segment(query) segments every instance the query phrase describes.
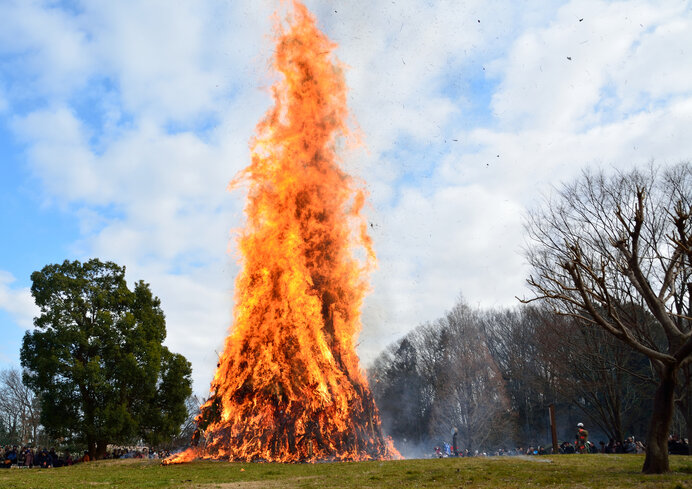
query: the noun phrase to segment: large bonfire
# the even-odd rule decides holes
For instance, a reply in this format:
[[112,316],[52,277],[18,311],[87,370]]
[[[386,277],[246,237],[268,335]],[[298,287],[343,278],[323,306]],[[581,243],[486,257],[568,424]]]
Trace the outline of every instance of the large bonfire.
[[[336,149],[347,133],[346,89],[342,69],[331,53],[336,46],[316,27],[314,17],[296,0],[287,30],[278,25],[274,65],[283,77],[273,88],[275,105],[257,127],[257,134],[252,143],[252,162],[233,183],[245,182],[248,188],[247,223],[239,239],[243,268],[237,279],[234,323],[211,386],[211,398],[202,406],[191,448],[169,460],[173,463],[199,458],[245,461],[296,461],[385,459],[399,456],[389,441],[382,436],[377,409],[359,365],[354,342],[360,327],[360,308],[368,285],[366,276],[375,259],[361,212],[365,196],[340,167]],[[360,261],[352,253],[358,248],[365,250]]]

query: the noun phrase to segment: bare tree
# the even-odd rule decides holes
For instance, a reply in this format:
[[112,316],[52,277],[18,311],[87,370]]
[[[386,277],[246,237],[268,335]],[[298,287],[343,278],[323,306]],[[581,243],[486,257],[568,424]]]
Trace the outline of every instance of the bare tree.
[[22,381],[22,375],[19,369],[12,368],[0,371],[0,412],[2,416],[14,430],[15,440],[23,445],[30,443],[38,443],[40,420],[40,407],[38,399],[33,393]]
[[548,365],[555,376],[553,386],[562,398],[566,399],[584,414],[611,439],[623,442],[626,432],[631,433],[640,418],[640,408],[642,395],[650,397],[652,393],[651,385],[653,381],[648,359],[602,329],[590,327],[573,318],[558,316],[549,311],[540,311],[542,318],[537,334],[540,361]]
[[559,404],[554,384],[556,377],[551,364],[543,361],[540,355],[541,347],[538,333],[543,320],[543,314],[536,308],[530,306],[511,309],[493,310],[480,314],[480,319],[490,352],[502,374],[510,401],[512,410],[516,414],[517,430],[516,439],[526,446],[543,444],[548,441],[546,429],[546,416],[549,404]]
[[19,435],[19,424],[18,415],[16,411],[8,409],[7,404],[4,399],[0,399],[0,446],[11,444],[16,444],[20,442]]
[[454,428],[458,429],[461,443],[470,449],[479,449],[501,445],[512,438],[513,417],[510,411],[510,406],[501,374],[487,347],[477,313],[471,310],[465,302],[461,301],[438,322],[437,350],[440,356],[435,369],[436,400],[431,413],[432,431],[439,435],[450,432]]
[[388,348],[377,358],[369,372],[370,383],[387,431],[404,451],[411,451],[416,444],[428,442],[428,436],[436,440],[452,440],[452,429],[457,427],[460,447],[472,449],[482,449],[498,447],[512,438],[514,418],[511,412],[502,377],[488,349],[476,312],[461,301],[442,318],[422,325]]
[[369,373],[371,387],[381,414],[384,431],[397,440],[397,447],[404,456],[418,454],[421,444],[426,443],[430,397],[426,394],[426,386],[420,373],[418,362],[419,353],[416,346],[408,336],[387,348],[376,360]]
[[678,388],[676,391],[676,405],[679,409],[679,413],[686,425],[686,437],[688,440],[688,454],[692,456],[692,361],[681,367],[678,377]]
[[[529,214],[526,228],[531,241],[526,254],[534,272],[528,280],[536,295],[526,301],[545,300],[559,313],[573,316],[594,327],[600,327],[649,358],[658,377],[647,441],[647,451],[643,469],[644,473],[661,473],[669,470],[667,441],[674,409],[675,391],[678,371],[692,360],[692,329],[690,325],[691,284],[687,281],[692,262],[692,168],[688,162],[665,170],[652,167],[644,171],[616,172],[612,174],[586,172],[573,183],[564,185],[540,207]],[[643,320],[636,312],[641,309],[649,311],[654,321]]]

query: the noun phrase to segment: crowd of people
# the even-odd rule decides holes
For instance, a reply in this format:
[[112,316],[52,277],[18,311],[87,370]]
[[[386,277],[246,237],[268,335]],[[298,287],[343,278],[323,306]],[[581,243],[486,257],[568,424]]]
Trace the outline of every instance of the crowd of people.
[[[2,462],[0,468],[10,468],[14,467],[25,468],[50,468],[67,466],[92,461],[87,451],[76,457],[68,451],[57,452],[54,448],[35,448],[25,446],[20,448],[16,445],[8,445],[0,448],[0,458]],[[156,459],[169,457],[171,453],[167,450],[156,451],[145,448],[115,448],[107,453],[105,459],[123,459],[132,458],[139,459],[146,458]]]
[[119,448],[115,448],[108,454],[108,458],[115,459],[130,459],[128,458],[137,459],[163,459],[169,457],[172,453],[168,450],[156,450],[145,447],[131,448],[121,447]]
[[[599,441],[599,446],[588,440],[588,432],[582,423],[578,423],[574,442],[565,441],[558,445],[558,454],[592,453],[615,454],[638,454],[645,453],[646,449],[644,443],[633,436],[627,437],[624,442],[616,441],[611,438],[607,444],[603,441]],[[446,443],[435,447],[434,456],[439,458],[448,457],[493,456],[540,455],[549,455],[554,453],[553,448],[541,446],[518,447],[510,449],[501,448],[497,450],[489,452],[470,451],[469,449],[461,449],[457,447],[457,430],[453,429],[452,444]],[[671,435],[668,444],[670,454],[687,455],[689,448],[688,440],[681,438],[677,435]]]
[[2,450],[2,468],[19,467],[27,467],[31,468],[36,467],[42,468],[67,466],[82,462],[87,461],[89,456],[85,451],[84,455],[75,457],[68,452],[57,453],[53,447],[49,449],[45,448],[21,447],[9,445]]

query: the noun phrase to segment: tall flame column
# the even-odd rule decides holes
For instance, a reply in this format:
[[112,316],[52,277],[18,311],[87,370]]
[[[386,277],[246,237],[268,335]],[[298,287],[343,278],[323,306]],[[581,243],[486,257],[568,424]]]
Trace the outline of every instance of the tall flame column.
[[[315,26],[315,20],[302,4],[295,2],[287,31],[279,27],[274,67],[284,76],[272,89],[275,105],[258,125],[252,144],[252,162],[231,185],[243,182],[248,186],[247,222],[239,240],[243,268],[237,279],[234,324],[211,386],[212,395],[199,416],[194,448],[186,456],[235,460],[298,461],[315,460],[357,460],[390,458],[398,456],[391,443],[382,436],[377,409],[359,366],[354,340],[359,330],[361,304],[368,285],[367,270],[375,261],[362,212],[364,197],[340,166],[335,146],[346,133],[346,88],[341,66],[331,58],[335,45]],[[358,247],[365,250],[366,260],[361,262],[351,254]]]

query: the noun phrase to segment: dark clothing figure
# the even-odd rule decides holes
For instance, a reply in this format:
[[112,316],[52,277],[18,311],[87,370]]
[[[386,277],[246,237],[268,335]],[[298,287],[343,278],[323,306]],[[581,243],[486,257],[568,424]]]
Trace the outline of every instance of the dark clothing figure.
[[52,462],[52,466],[55,467],[60,467],[62,466],[62,462],[55,451],[52,447],[49,453],[49,456]]
[[46,449],[44,449],[37,455],[35,465],[36,465],[42,468],[47,468],[52,467],[53,463],[50,455]]
[[458,445],[457,443],[458,439],[458,431],[455,427],[453,431],[452,444],[452,453],[455,457],[459,456]]
[[16,447],[12,449],[6,454],[6,460],[9,460],[9,465],[15,465],[17,462],[17,454]]
[[668,449],[670,454],[681,455],[689,455],[689,450],[688,445],[683,438],[683,441],[677,435],[673,435],[669,438],[668,445]]
[[571,454],[575,453],[575,448],[573,445],[566,441],[565,441],[559,446],[560,453],[567,454]]

